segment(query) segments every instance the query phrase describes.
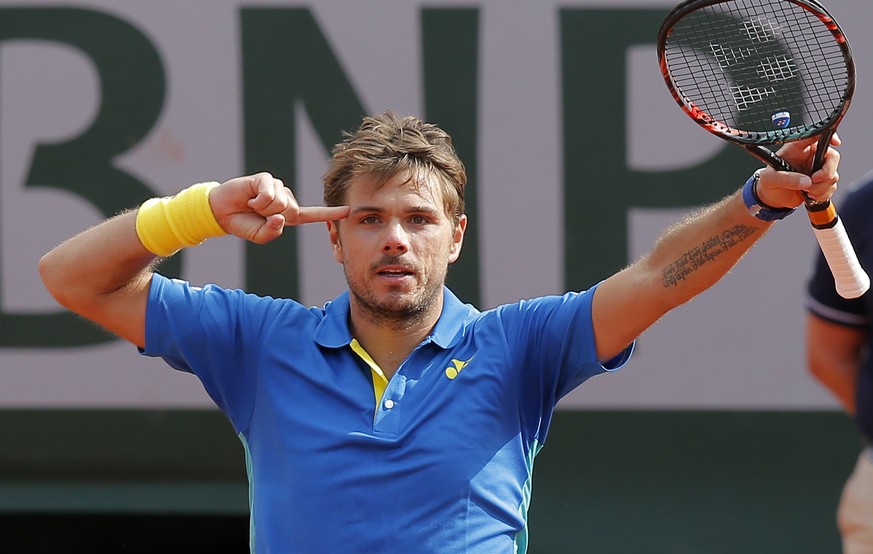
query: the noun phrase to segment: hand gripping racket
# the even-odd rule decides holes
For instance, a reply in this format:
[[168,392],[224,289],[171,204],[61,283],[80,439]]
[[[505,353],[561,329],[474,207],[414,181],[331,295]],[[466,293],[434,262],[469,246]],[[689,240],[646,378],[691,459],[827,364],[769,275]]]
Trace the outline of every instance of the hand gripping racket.
[[[812,167],[803,169],[810,175],[821,168],[832,136],[849,106],[855,87],[855,69],[849,44],[839,25],[817,0],[687,0],[674,8],[666,17],[659,31],[657,47],[660,67],[667,86],[680,107],[696,122],[711,133],[741,146],[758,159],[778,170],[797,171],[769,148],[790,141],[819,137]],[[860,265],[832,202],[817,202],[804,193],[805,205],[817,239],[833,274],[838,293],[845,298],[856,298],[868,290],[871,281]]]

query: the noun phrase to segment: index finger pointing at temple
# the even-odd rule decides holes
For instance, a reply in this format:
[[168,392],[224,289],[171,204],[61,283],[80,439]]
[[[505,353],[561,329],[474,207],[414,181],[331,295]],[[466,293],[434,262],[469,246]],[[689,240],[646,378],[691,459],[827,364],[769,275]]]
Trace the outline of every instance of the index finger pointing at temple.
[[350,210],[350,206],[333,206],[329,207],[323,206],[301,206],[292,221],[288,221],[289,224],[299,224],[319,222],[324,222],[345,219],[348,215]]

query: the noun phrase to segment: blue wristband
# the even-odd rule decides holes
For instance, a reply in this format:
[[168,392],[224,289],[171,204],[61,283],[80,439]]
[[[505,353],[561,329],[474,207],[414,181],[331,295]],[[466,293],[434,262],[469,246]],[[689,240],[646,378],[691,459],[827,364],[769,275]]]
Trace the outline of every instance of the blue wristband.
[[773,208],[768,206],[759,200],[756,193],[756,187],[762,170],[758,170],[749,178],[743,187],[742,192],[743,200],[750,214],[759,219],[766,221],[774,221],[783,219],[795,211],[795,208]]

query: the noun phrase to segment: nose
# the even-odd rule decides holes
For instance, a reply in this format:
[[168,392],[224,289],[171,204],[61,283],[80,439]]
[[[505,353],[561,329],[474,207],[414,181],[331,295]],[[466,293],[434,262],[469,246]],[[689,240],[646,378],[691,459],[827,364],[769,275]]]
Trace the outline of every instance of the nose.
[[383,252],[393,254],[401,254],[407,252],[409,248],[409,237],[406,230],[400,222],[393,222],[385,227],[385,231],[383,239]]

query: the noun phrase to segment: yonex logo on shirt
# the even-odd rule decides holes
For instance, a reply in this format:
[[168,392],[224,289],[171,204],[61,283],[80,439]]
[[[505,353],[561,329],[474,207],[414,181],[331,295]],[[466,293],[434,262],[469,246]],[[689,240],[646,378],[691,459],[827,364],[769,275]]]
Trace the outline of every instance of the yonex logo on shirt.
[[456,359],[452,359],[451,361],[453,365],[446,368],[445,371],[445,375],[451,380],[455,379],[458,375],[468,364],[472,359],[472,358],[465,361]]

